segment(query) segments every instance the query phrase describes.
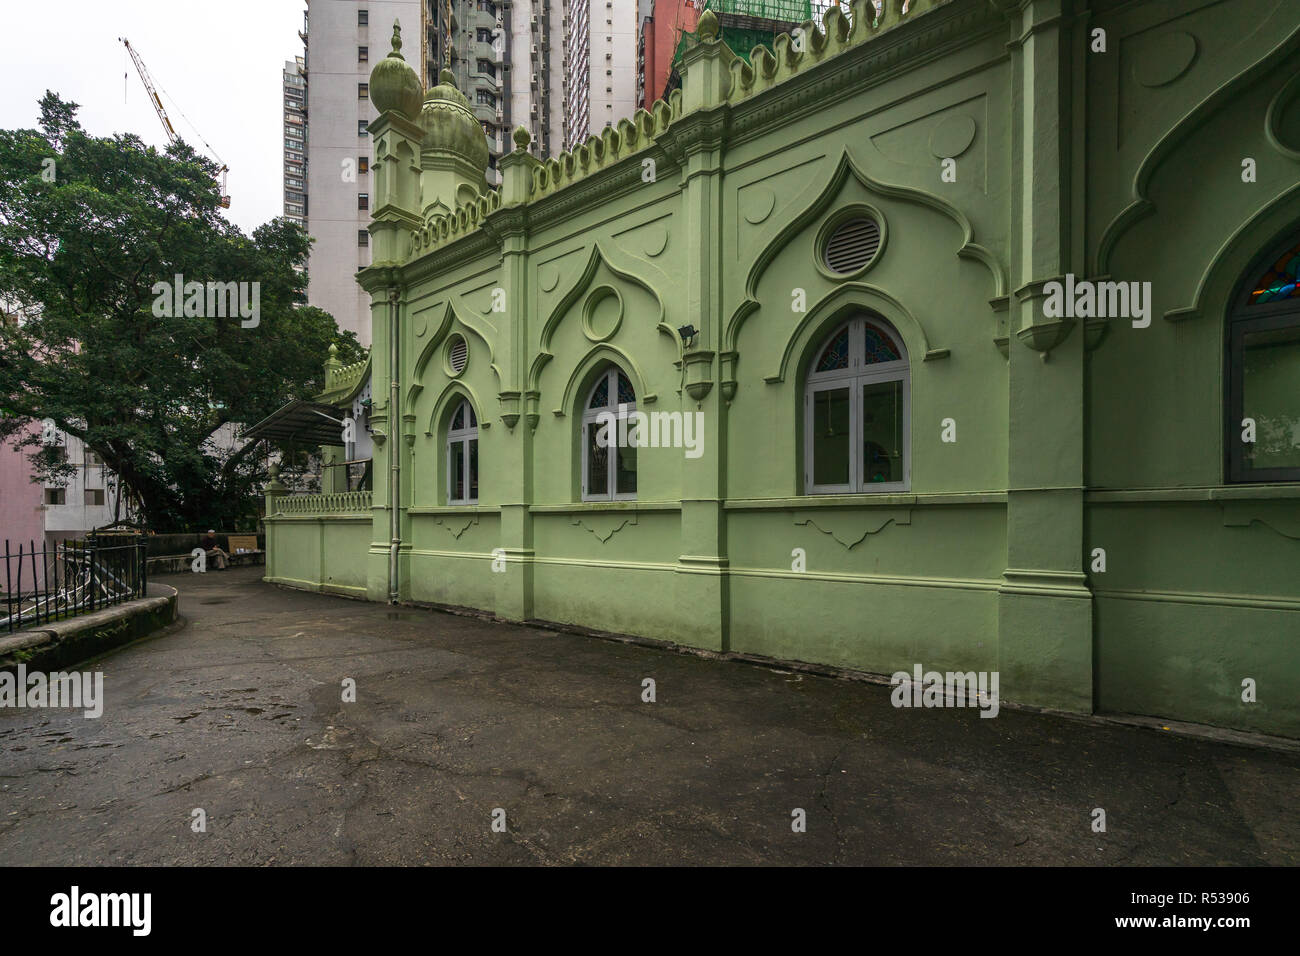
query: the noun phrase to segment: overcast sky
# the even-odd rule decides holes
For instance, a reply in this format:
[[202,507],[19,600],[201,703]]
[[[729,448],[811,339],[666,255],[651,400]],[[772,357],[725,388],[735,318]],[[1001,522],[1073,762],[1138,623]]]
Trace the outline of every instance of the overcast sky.
[[127,38],[146,64],[179,135],[205,153],[195,127],[230,168],[228,183],[233,204],[225,214],[246,232],[282,213],[282,122],[281,73],[284,61],[303,53],[298,31],[302,26],[305,0],[42,0],[23,3],[5,0],[0,19],[0,128],[34,128],[37,124],[37,101],[47,88],[80,104],[79,117],[84,128],[95,136],[130,131],[159,148],[166,146],[166,136],[119,37]]

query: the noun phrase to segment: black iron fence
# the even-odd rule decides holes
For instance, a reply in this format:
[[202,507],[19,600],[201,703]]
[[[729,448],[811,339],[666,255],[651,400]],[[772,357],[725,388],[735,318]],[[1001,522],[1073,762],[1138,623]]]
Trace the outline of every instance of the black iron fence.
[[0,576],[0,632],[11,632],[97,610],[144,596],[146,589],[146,551],[143,539],[120,543],[120,538],[115,542],[91,539],[58,543],[49,548],[37,548],[33,542],[14,544],[5,539]]

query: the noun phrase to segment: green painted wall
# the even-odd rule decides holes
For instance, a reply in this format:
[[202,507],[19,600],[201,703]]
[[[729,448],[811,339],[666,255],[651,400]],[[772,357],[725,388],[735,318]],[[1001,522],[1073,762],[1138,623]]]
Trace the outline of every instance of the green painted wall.
[[[389,454],[400,457],[400,597],[480,608],[510,619],[542,619],[728,650],[884,672],[912,668],[999,670],[1004,700],[1065,710],[1136,713],[1300,736],[1300,484],[1225,484],[1225,318],[1253,263],[1300,230],[1300,25],[1280,0],[1113,2],[951,0],[889,3],[877,24],[856,2],[851,27],[836,8],[803,52],[778,37],[774,57],[747,64],[714,41],[686,53],[682,91],[545,165],[520,148],[503,159],[501,191],[477,192],[473,133],[453,88],[436,86],[419,106],[399,84],[375,81],[373,265],[358,276],[373,297],[376,455],[373,525],[341,558],[376,601],[388,597]],[[863,313],[891,323],[907,349],[910,380],[910,488],[898,494],[804,495],[804,383],[821,342],[846,318]],[[582,502],[579,423],[588,387],[610,361],[635,385],[639,410],[701,414],[705,452],[692,460],[679,449],[639,449],[635,502]],[[1058,319],[1044,312],[1045,285],[1066,275],[1152,283],[1151,321]],[[446,504],[447,417],[463,397],[479,412],[480,495],[476,507]],[[832,275],[819,260],[824,235],[854,211],[879,221],[884,242],[871,264],[851,276]],[[389,401],[393,328],[397,331],[399,404]],[[469,347],[466,366],[454,372],[447,351],[458,337]],[[1259,681],[1259,703],[1241,702],[1242,679]],[[1275,389],[1299,385],[1295,371],[1279,370]],[[1256,181],[1242,183],[1244,157],[1256,160]],[[1106,550],[1106,571],[1092,571],[1092,549]],[[699,332],[689,347],[675,329],[690,324]],[[956,442],[941,440],[944,420],[955,422]]]

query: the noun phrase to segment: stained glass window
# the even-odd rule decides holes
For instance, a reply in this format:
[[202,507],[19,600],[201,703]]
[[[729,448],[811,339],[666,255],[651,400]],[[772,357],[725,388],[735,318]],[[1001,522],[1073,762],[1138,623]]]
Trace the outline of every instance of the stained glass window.
[[889,335],[868,321],[865,325],[865,353],[864,364],[872,364],[900,360],[900,355],[896,346]]
[[636,400],[634,391],[628,379],[621,373],[618,374],[618,402],[621,404],[633,404]]
[[832,340],[823,351],[815,370],[821,372],[847,368],[849,351],[849,329],[846,325]]
[[1284,253],[1264,274],[1256,284],[1251,294],[1251,304],[1259,304],[1295,298],[1300,298],[1300,243]]
[[593,409],[606,407],[609,403],[608,398],[608,375],[602,375],[602,378],[594,391],[588,407]]
[[464,428],[465,404],[461,403],[457,408],[451,423],[451,430],[456,431]]

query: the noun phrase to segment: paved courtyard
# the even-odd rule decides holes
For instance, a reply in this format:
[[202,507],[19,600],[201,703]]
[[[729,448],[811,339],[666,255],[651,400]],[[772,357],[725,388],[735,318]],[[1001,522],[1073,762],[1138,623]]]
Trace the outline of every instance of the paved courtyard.
[[[98,721],[65,711],[0,710],[0,864],[90,864],[1291,864],[1300,863],[1300,755],[1002,709],[997,719],[980,719],[976,710],[894,709],[887,688],[414,609],[394,608],[272,588],[251,568],[163,579],[179,589],[186,625],[103,658],[106,708]],[[1092,832],[1092,810],[1106,810],[1107,833]],[[794,809],[806,810],[807,832],[792,832]],[[345,678],[356,680],[356,703],[341,701]],[[646,676],[656,681],[656,702],[640,699]],[[192,832],[193,810],[206,813],[207,831]],[[505,833],[491,828],[496,808],[505,811]]]

